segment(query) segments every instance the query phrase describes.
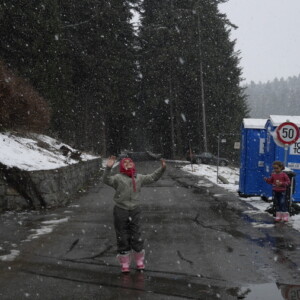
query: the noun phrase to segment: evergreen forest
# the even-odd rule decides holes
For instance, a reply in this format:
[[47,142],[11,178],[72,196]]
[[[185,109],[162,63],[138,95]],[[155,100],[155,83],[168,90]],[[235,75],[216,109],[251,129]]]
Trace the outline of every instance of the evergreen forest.
[[256,83],[252,82],[246,87],[247,101],[249,106],[250,112],[251,117],[256,118],[267,118],[271,115],[294,115],[300,116],[300,75],[282,79],[275,79],[266,83]]
[[[18,129],[23,123],[17,121],[20,115],[34,111],[29,105],[36,107],[36,118],[44,112],[45,118],[39,118],[32,130],[40,126],[46,133],[61,139],[75,147],[104,155],[120,153],[124,149],[136,151],[148,150],[162,154],[167,158],[182,158],[190,147],[197,151],[208,151],[216,153],[218,135],[227,135],[229,141],[236,139],[243,118],[248,115],[245,90],[241,85],[242,71],[239,65],[239,53],[234,50],[235,42],[230,40],[230,32],[236,28],[225,15],[219,12],[218,5],[227,0],[80,0],[49,0],[15,1],[3,0],[0,4],[0,56],[2,75],[0,79],[0,130]],[[133,14],[140,15],[139,22],[132,23]],[[223,155],[229,155],[233,148],[229,147]],[[30,129],[27,116],[25,128]],[[24,89],[35,92],[23,93]]]

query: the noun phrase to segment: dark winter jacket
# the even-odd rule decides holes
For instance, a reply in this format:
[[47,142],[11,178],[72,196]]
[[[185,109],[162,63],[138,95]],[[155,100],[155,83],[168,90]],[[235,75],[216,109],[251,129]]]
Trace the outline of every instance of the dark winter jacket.
[[106,167],[103,177],[103,182],[108,185],[114,188],[116,191],[113,199],[118,207],[129,210],[132,210],[139,206],[140,203],[139,198],[141,187],[145,185],[150,184],[156,181],[164,174],[165,168],[160,167],[151,174],[145,175],[137,174],[135,178],[136,191],[133,190],[133,185],[132,178],[124,174],[111,175],[111,168]]

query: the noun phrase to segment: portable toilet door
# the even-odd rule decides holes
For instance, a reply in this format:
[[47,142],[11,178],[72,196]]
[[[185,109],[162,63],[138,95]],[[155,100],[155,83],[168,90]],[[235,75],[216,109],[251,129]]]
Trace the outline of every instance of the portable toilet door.
[[[282,147],[278,146],[274,140],[273,136],[273,132],[274,132],[277,126],[274,126],[273,122],[270,118],[266,124],[266,134],[265,155],[264,177],[270,177],[272,170],[273,170],[272,165],[275,160],[278,160],[283,161],[282,157],[284,157],[282,153],[284,150]],[[262,195],[263,198],[271,198],[272,196],[272,186],[266,183],[263,188]]]
[[[300,116],[273,115],[272,114],[266,124],[266,131],[267,137],[266,142],[265,165],[264,174],[265,172],[265,177],[269,177],[272,171],[272,163],[277,160],[284,162],[285,156],[285,152],[284,148],[277,144],[273,137],[273,133],[279,125],[288,121],[294,123],[300,128]],[[295,181],[295,192],[292,198],[294,202],[300,202],[300,139],[295,143],[289,146],[287,156],[287,168],[291,169],[296,174]],[[263,190],[263,195],[266,197],[272,197],[272,190],[270,185],[269,187]],[[297,180],[299,182],[297,185]]]
[[244,118],[241,128],[241,144],[240,167],[239,192],[240,196],[260,196],[262,192],[262,186],[264,183],[263,179],[264,169],[264,156],[265,152],[264,147],[266,136],[266,126],[267,119]]

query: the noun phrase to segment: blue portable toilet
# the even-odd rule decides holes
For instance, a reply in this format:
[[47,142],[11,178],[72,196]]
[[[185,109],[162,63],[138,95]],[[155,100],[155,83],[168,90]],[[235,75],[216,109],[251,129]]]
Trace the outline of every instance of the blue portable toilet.
[[[272,171],[272,163],[277,160],[284,162],[285,156],[285,152],[284,147],[281,147],[274,138],[273,135],[274,132],[279,125],[288,121],[294,123],[300,128],[300,116],[274,115],[270,115],[270,117],[266,124],[266,133],[265,160],[264,176],[269,177]],[[300,139],[295,143],[289,146],[287,156],[287,163],[286,168],[291,170],[296,174],[295,181],[296,181],[295,192],[292,197],[292,201],[296,202],[300,202],[300,184],[296,184],[300,179]],[[270,185],[263,191],[262,195],[268,198],[272,196],[272,189]]]
[[263,179],[264,175],[264,164],[266,132],[266,125],[267,119],[244,118],[241,128],[241,137],[240,160],[239,194],[244,197],[251,196],[261,196],[266,184]]

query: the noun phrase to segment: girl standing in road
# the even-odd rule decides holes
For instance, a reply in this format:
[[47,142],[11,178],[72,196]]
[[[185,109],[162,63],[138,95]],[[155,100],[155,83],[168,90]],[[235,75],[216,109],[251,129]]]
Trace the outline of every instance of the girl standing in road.
[[268,184],[272,184],[273,196],[273,202],[275,206],[276,210],[276,214],[275,221],[281,221],[281,220],[285,221],[285,222],[289,220],[289,215],[286,198],[286,190],[287,188],[290,184],[290,180],[286,173],[283,172],[284,168],[284,164],[280,161],[274,161],[272,166],[274,171],[269,178],[264,178],[264,179]]
[[132,253],[136,263],[137,269],[142,270],[145,268],[144,263],[145,254],[144,245],[141,235],[140,225],[141,217],[141,211],[139,197],[142,186],[153,183],[153,182],[158,180],[163,174],[166,168],[166,164],[164,160],[161,160],[161,167],[151,174],[146,175],[136,174],[135,163],[129,158],[123,158],[120,163],[120,174],[111,175],[111,170],[116,160],[116,156],[110,156],[107,161],[106,168],[103,177],[103,182],[115,189],[114,201],[115,205],[113,213],[114,215],[114,225],[116,233],[118,253],[117,258],[122,267],[122,272],[130,272],[131,253]]

